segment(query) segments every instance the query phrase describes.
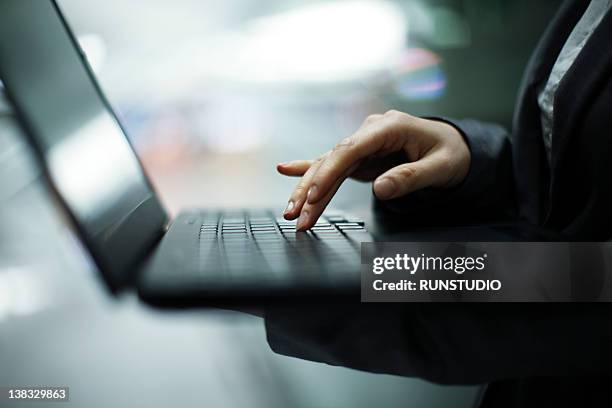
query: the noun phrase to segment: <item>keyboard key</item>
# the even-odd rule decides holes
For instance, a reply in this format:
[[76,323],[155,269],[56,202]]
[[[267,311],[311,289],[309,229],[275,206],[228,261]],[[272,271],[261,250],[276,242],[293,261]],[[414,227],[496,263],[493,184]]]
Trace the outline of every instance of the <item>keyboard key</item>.
[[348,223],[354,223],[363,226],[365,225],[365,223],[362,219],[354,217],[351,217],[347,218],[347,220]]
[[224,218],[223,217],[222,222],[224,225],[235,224],[245,224],[245,219],[243,218]]
[[316,274],[317,279],[336,279],[328,272],[343,269],[349,264],[359,261],[359,242],[371,239],[363,227],[363,220],[337,213],[324,214],[310,231],[296,232],[296,220],[286,220],[270,212],[257,211],[246,214],[238,210],[224,213],[206,213],[201,216],[200,242],[201,264],[202,271],[213,269],[225,271],[229,279],[245,279],[245,274],[260,281],[267,271],[271,275],[279,275],[289,279],[312,278],[312,274]]
[[332,226],[318,226],[316,225],[312,227],[311,230],[316,231],[334,230],[337,230]]

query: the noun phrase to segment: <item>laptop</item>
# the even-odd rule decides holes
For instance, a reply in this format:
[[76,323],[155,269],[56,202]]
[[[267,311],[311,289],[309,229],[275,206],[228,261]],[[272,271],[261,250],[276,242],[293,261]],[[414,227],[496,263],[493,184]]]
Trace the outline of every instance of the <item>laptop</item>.
[[105,97],[57,4],[50,0],[3,0],[0,4],[0,80],[43,166],[50,185],[69,216],[109,288],[114,292],[134,290],[147,302],[162,306],[177,307],[224,302],[242,302],[299,299],[310,296],[358,296],[360,287],[360,242],[373,240],[361,220],[339,213],[325,213],[311,231],[295,232],[295,222],[282,219],[279,214],[266,209],[222,210],[187,210],[170,220],[144,171],[118,119]]

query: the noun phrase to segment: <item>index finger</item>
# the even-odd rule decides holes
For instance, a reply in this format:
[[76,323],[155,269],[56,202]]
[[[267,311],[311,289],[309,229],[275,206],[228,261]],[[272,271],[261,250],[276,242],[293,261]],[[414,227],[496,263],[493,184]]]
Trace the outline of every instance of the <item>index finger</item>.
[[292,176],[302,176],[310,167],[314,161],[312,160],[295,160],[290,162],[282,163],[277,164],[277,171],[283,175]]
[[308,195],[308,202],[314,204],[324,197],[339,179],[347,177],[351,171],[355,169],[357,164],[366,157],[376,152],[381,148],[382,138],[377,135],[381,130],[379,129],[373,131],[370,129],[367,133],[360,129],[360,130],[352,136],[344,139],[336,145],[321,165],[320,165],[312,179]]

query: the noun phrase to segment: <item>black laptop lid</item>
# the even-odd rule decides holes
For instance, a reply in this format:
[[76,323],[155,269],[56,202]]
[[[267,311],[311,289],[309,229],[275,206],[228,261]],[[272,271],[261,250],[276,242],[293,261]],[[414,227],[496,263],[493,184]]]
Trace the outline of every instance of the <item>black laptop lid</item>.
[[42,160],[51,183],[68,210],[98,265],[112,288],[120,287],[129,281],[135,266],[160,236],[167,218],[122,128],[99,88],[84,57],[54,2],[49,0],[1,0],[0,5],[0,78]]

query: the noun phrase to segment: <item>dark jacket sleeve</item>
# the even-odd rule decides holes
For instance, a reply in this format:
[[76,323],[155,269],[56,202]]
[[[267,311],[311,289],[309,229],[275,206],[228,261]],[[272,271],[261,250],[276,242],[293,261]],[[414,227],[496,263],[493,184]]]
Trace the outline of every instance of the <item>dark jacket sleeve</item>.
[[514,218],[516,213],[516,201],[513,176],[511,139],[509,133],[500,125],[470,119],[454,120],[443,118],[427,118],[445,122],[457,128],[465,139],[471,152],[471,164],[466,178],[460,185],[450,189],[430,188],[388,201],[374,200],[376,209],[393,213],[417,213],[421,215],[431,214],[437,221],[446,224],[467,221],[510,219]]
[[612,358],[612,327],[609,320],[610,306],[606,304],[493,304],[485,306],[477,304],[431,304],[369,304],[290,307],[266,312],[266,327],[269,344],[275,352],[304,359],[379,373],[416,377],[443,384],[476,384],[505,379],[547,376],[572,376],[597,375],[608,372]]

